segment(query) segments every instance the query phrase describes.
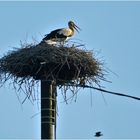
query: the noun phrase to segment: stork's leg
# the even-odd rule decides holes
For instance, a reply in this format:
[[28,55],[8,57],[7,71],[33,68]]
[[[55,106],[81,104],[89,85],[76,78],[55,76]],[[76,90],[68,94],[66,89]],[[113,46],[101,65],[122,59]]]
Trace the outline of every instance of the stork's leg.
[[64,43],[66,42],[62,41],[60,43],[61,48],[62,47],[64,47]]
[[64,47],[65,40],[64,42],[63,40],[62,45]]

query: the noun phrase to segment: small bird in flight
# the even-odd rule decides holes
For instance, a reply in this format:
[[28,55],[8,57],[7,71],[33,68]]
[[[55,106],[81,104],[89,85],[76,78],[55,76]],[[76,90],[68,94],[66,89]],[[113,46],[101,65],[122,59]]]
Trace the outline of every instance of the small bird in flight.
[[103,134],[99,131],[97,132],[96,132],[94,136],[97,137],[103,136]]
[[75,29],[78,33],[80,29],[81,30],[73,21],[69,21],[68,24],[68,28],[65,28],[57,29],[53,31],[46,35],[45,36],[42,41],[50,45],[54,45],[58,43],[63,44],[64,44],[64,43],[66,40],[74,35]]

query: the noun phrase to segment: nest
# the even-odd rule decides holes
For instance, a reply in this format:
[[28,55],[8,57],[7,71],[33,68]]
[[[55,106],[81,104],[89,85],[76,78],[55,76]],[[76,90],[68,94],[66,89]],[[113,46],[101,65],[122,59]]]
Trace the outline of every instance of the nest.
[[[92,51],[88,51],[81,47],[84,45],[76,45],[74,44],[70,45],[68,44],[53,46],[48,45],[43,42],[39,44],[21,44],[22,48],[16,48],[9,52],[0,59],[0,82],[1,86],[8,81],[13,84],[14,88],[18,91],[23,91],[26,95],[25,99],[21,102],[24,103],[27,98],[31,101],[38,100],[38,87],[34,86],[38,84],[41,79],[42,80],[55,81],[56,86],[62,89],[62,94],[66,103],[70,99],[77,98],[77,93],[81,87],[86,88],[94,89],[99,91],[108,93],[120,96],[124,96],[138,100],[140,100],[140,98],[120,93],[116,92],[109,91],[101,88],[100,84],[100,80],[107,81],[104,77],[104,71],[106,74],[107,70],[103,70],[103,64],[98,61]],[[70,89],[73,94],[69,98],[66,92]],[[94,87],[93,83],[97,84],[100,88]]]
[[64,84],[65,83],[69,83],[72,80],[84,79],[91,78],[97,81],[97,78],[102,78],[102,71],[100,63],[95,59],[92,52],[77,48],[77,47],[73,45],[70,47],[65,47],[61,46],[59,47],[43,44],[35,45],[29,44],[24,47],[11,51],[3,57],[0,60],[0,74],[7,73],[15,77],[20,78],[32,77],[36,80],[56,80],[59,84],[62,80]]
[[102,65],[95,57],[92,51],[88,51],[83,48],[79,44],[79,46],[73,44],[69,46],[64,45],[55,46],[51,46],[44,43],[41,43],[37,45],[33,44],[28,44],[22,45],[22,47],[20,48],[16,48],[11,51],[10,51],[0,59],[0,80],[4,82],[10,79],[14,78],[13,84],[17,84],[20,86],[26,83],[30,88],[30,85],[34,85],[33,82],[41,80],[55,80],[57,84],[62,86],[67,84],[74,83],[78,84],[93,83],[98,83],[101,79],[103,80],[104,79],[104,75],[102,69]]

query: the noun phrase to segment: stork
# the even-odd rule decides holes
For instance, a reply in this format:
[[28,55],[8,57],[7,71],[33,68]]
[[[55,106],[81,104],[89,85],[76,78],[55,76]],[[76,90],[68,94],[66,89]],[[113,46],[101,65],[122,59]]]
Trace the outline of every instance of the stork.
[[73,21],[69,21],[68,24],[68,28],[65,28],[57,29],[53,31],[46,35],[45,36],[42,41],[50,45],[54,45],[58,43],[62,44],[60,43],[62,43],[63,45],[66,40],[74,35],[75,29],[78,33],[80,29],[81,30]]

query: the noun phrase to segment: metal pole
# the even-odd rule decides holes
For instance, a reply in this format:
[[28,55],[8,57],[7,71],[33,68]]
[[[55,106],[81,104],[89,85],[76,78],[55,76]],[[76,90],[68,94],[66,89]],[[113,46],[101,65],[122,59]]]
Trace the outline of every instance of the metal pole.
[[49,81],[41,80],[41,139],[53,139],[54,137],[55,120],[55,116],[54,113],[56,113],[55,108],[57,107],[54,107],[55,97],[54,99],[55,94],[56,90],[55,92],[56,87],[53,83],[53,81]]

